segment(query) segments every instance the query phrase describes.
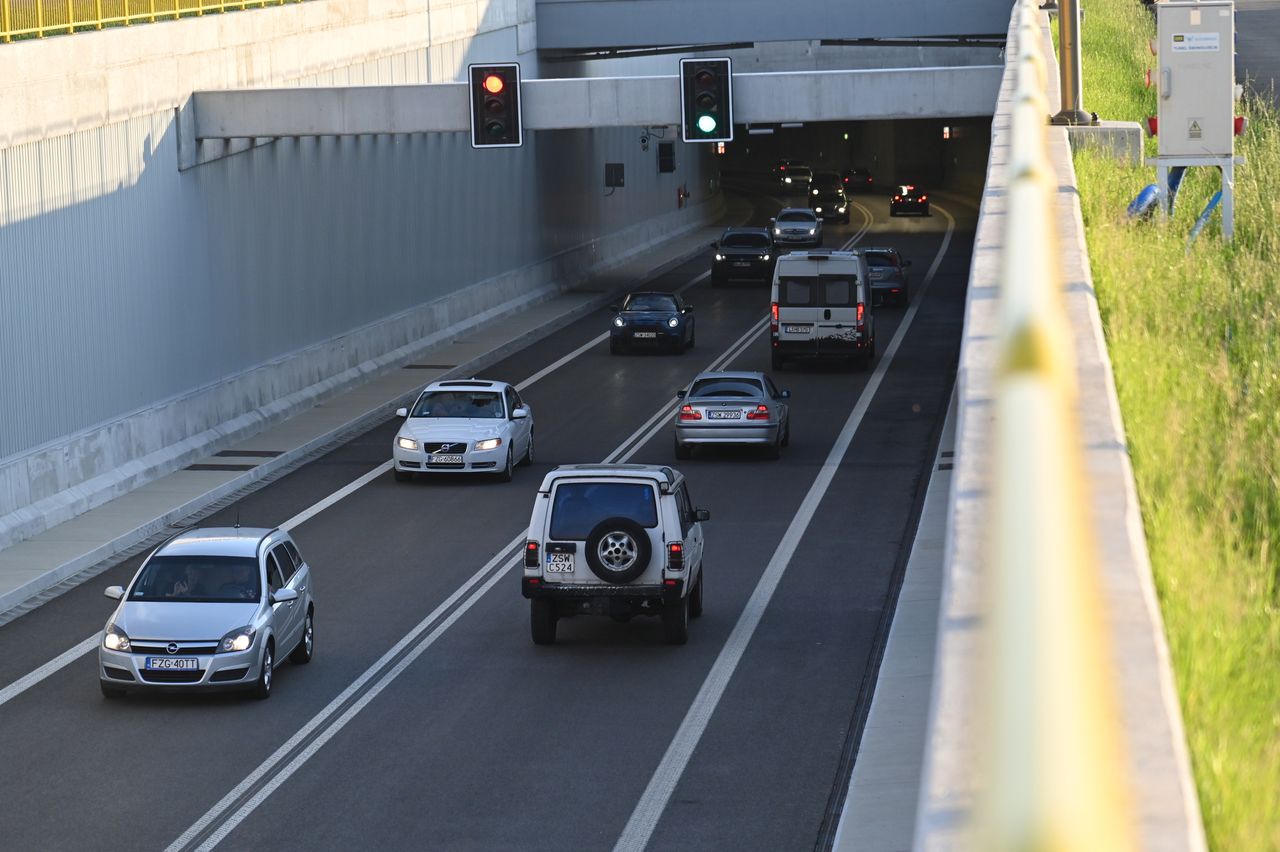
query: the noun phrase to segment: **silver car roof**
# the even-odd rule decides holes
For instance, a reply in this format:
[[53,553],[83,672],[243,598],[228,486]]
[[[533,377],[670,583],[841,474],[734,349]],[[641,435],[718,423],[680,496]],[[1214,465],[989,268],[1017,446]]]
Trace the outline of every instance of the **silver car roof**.
[[244,556],[253,557],[257,555],[259,546],[264,539],[276,532],[276,529],[243,527],[215,527],[188,530],[167,542],[157,551],[157,555]]

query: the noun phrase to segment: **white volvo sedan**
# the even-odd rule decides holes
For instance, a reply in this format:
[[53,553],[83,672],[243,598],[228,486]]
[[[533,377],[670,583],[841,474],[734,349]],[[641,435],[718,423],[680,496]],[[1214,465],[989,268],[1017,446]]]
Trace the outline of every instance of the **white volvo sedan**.
[[427,385],[411,408],[398,410],[397,415],[406,418],[393,443],[394,476],[397,481],[407,481],[417,474],[448,472],[474,472],[495,474],[504,481],[510,481],[515,464],[533,462],[534,444],[532,411],[512,386],[504,382],[469,379],[440,381]]

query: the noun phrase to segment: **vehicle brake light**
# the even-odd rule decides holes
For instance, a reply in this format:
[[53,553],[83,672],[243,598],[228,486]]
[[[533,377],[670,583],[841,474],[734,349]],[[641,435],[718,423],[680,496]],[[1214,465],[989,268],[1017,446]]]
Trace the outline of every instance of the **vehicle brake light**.
[[864,321],[864,316],[865,304],[861,302],[857,303],[856,316],[856,320],[857,324],[862,325]]
[[927,200],[928,197],[926,193],[926,195],[921,195],[919,201],[923,201]]
[[893,200],[895,201],[899,201],[901,200],[901,196],[899,195],[895,195]]
[[690,404],[685,404],[680,407],[679,420],[702,420],[702,414],[694,409]]
[[668,569],[674,571],[680,571],[684,570],[684,565],[683,546],[682,542],[676,541],[669,543],[669,548]]
[[776,334],[778,330],[779,314],[779,308],[777,303],[771,303],[771,332]]
[[540,566],[539,557],[539,545],[537,541],[529,540],[526,545],[524,565],[528,568],[536,568]]
[[754,411],[749,411],[746,415],[746,419],[751,420],[765,420],[769,419],[770,414],[768,406],[763,404],[758,405]]

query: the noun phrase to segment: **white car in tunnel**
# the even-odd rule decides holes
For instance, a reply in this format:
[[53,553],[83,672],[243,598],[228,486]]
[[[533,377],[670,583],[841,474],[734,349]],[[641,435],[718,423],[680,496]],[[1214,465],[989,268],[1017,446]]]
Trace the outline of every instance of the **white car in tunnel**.
[[393,468],[396,481],[407,481],[417,474],[461,472],[496,474],[505,481],[510,481],[515,464],[533,462],[533,412],[512,386],[504,382],[467,379],[439,381],[428,385],[420,394],[412,407],[398,409],[397,415],[406,419],[393,441]]

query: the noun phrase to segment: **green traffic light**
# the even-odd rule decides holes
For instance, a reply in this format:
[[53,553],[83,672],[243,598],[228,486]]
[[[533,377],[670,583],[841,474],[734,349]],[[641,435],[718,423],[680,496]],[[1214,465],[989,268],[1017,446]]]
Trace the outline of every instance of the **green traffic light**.
[[697,126],[699,130],[705,134],[709,134],[715,131],[717,127],[716,119],[713,116],[704,114],[697,119]]

